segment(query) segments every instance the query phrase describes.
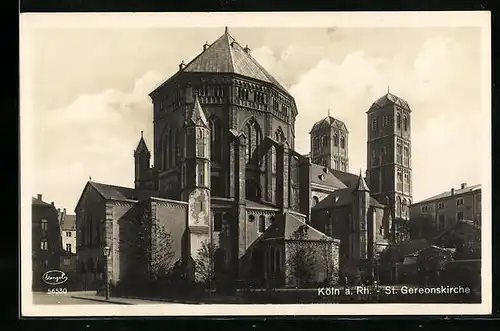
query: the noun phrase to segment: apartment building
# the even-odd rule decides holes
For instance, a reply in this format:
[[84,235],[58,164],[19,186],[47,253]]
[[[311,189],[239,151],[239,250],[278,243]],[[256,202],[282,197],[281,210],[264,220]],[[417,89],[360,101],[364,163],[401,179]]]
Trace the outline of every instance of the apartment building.
[[459,188],[452,188],[449,190],[411,205],[410,210],[410,215],[412,220],[429,220],[433,225],[434,231],[439,232],[443,231],[457,224],[458,221],[467,220],[471,221],[476,225],[480,226],[481,222],[481,184],[469,185],[466,183],[462,183]]

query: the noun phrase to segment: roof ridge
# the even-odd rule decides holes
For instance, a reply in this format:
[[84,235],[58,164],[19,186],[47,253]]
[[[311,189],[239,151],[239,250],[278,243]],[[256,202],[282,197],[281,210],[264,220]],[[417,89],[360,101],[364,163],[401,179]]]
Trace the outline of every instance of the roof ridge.
[[[233,49],[233,43],[234,41],[237,45],[238,44],[235,38],[231,36],[227,30],[226,31],[224,35],[226,37],[227,37],[229,57],[229,61],[230,67],[231,72],[234,72],[235,68],[234,62],[235,64],[234,58]],[[233,39],[232,41],[230,40]]]

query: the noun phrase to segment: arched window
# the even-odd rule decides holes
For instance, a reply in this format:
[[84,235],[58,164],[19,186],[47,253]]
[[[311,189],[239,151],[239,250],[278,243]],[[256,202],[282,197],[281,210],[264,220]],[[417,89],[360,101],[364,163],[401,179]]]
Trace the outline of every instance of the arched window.
[[403,125],[405,132],[408,128],[408,118],[405,116],[404,115]]
[[211,134],[211,144],[210,142],[211,150],[211,159],[219,162],[222,158],[222,131],[223,133],[220,120],[214,116],[210,118],[209,122]]
[[219,213],[215,213],[214,216],[214,231],[218,232],[222,231],[222,215]]
[[[258,150],[258,146],[259,146],[262,139],[262,132],[259,125],[255,119],[251,118],[245,125],[245,133],[247,137],[247,162],[250,162],[254,154]],[[259,157],[257,154],[257,159]]]
[[340,146],[343,150],[345,147],[345,138],[343,135],[340,139]]
[[168,156],[168,168],[172,168],[174,166],[175,162],[175,130],[171,129],[168,132],[168,152],[167,150]]
[[227,213],[225,213],[223,214],[222,223],[222,232],[224,232],[226,234],[230,234],[232,223],[232,219],[231,214]]
[[246,198],[250,200],[257,200],[257,201],[261,199],[261,191],[260,186],[255,180],[251,179],[248,179],[245,181],[246,185]]
[[401,127],[401,115],[398,111],[397,116],[397,128],[400,129]]
[[282,143],[286,140],[285,135],[281,127],[279,127],[276,129],[275,136],[275,140],[278,142]]
[[317,196],[313,196],[313,206],[314,206],[319,203],[319,198]]
[[334,145],[336,148],[339,144],[339,137],[338,133],[335,133],[334,138]]
[[259,232],[264,232],[265,230],[265,216],[261,215],[259,217],[259,222],[258,226],[259,228]]
[[163,169],[165,170],[169,168],[170,166],[169,162],[170,148],[170,143],[171,139],[170,132],[170,128],[167,127],[164,134],[162,148],[162,153]]
[[178,164],[180,162],[181,158],[181,148],[182,134],[180,128],[178,128],[176,129],[175,146],[175,161],[174,166]]
[[251,214],[248,216],[249,223],[250,222],[254,222],[255,220],[255,216]]
[[402,212],[402,201],[401,197],[397,197],[397,201],[396,210],[397,211],[400,216]]

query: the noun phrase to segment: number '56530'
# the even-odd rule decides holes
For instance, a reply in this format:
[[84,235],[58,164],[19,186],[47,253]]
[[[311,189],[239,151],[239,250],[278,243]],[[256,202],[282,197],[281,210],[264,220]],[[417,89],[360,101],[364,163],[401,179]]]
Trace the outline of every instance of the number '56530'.
[[52,289],[48,289],[47,292],[49,294],[67,294],[67,289],[65,288],[50,288]]

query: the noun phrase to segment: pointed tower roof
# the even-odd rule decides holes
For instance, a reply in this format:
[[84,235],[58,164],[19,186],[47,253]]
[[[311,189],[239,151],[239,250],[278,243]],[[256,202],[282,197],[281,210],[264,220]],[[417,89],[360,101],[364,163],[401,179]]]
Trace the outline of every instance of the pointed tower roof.
[[197,93],[196,95],[195,93],[195,98],[193,106],[189,112],[188,110],[188,112],[186,120],[186,125],[193,124],[196,126],[201,126],[209,128],[208,127],[208,122],[205,113],[200,104]]
[[387,92],[387,93],[381,97],[376,100],[372,105],[368,111],[369,112],[390,105],[396,105],[408,111],[412,111],[411,110],[408,103],[403,99],[391,93],[390,94],[389,88]]
[[227,26],[223,35],[210,45],[201,53],[190,62],[183,68],[184,72],[222,73],[234,73],[272,84],[287,94],[288,92],[277,80],[250,55],[250,48],[242,46],[230,35]]
[[141,131],[141,137],[135,151],[136,154],[142,153],[143,152],[150,153],[145,141],[143,137],[143,131]]
[[330,110],[328,116],[315,123],[312,128],[310,132],[311,133],[319,131],[321,131],[326,128],[329,128],[334,127],[339,129],[348,133],[349,132],[345,123],[331,116],[330,115]]
[[356,192],[361,191],[369,192],[370,191],[362,175],[362,171],[360,169],[360,172],[356,186],[354,191]]

